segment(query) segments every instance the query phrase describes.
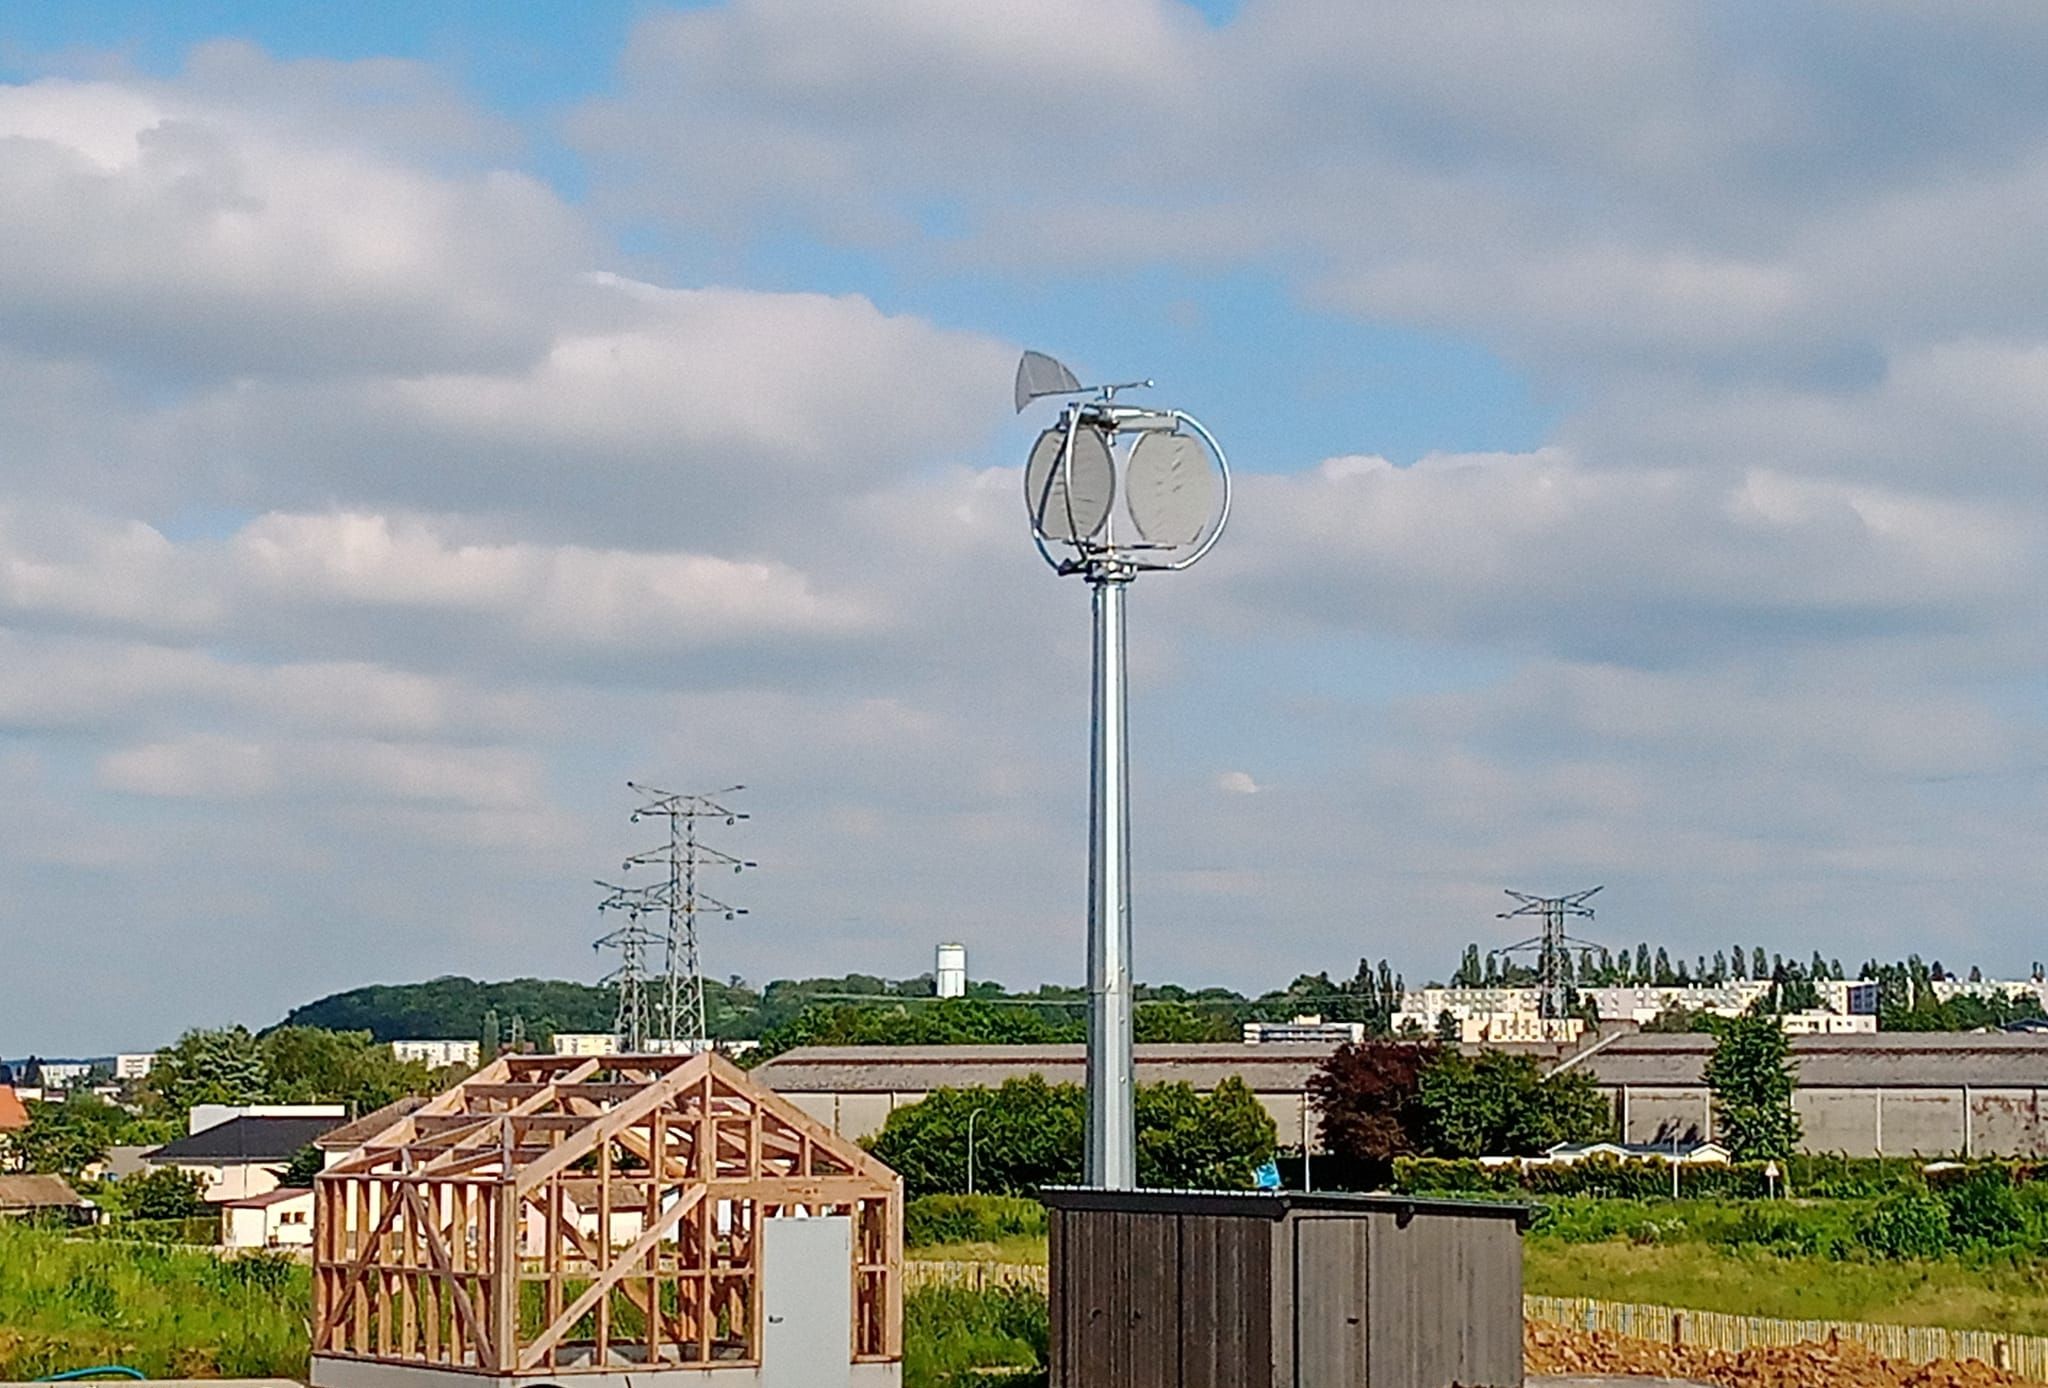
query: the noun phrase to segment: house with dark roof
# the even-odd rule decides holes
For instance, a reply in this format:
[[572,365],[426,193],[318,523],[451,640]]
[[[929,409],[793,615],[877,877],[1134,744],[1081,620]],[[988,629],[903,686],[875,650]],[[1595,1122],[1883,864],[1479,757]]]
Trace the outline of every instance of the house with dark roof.
[[286,1167],[301,1150],[313,1145],[341,1123],[335,1116],[242,1115],[199,1130],[154,1150],[146,1159],[152,1168],[172,1167],[204,1175],[207,1182],[204,1198],[214,1203],[265,1195],[279,1186]]

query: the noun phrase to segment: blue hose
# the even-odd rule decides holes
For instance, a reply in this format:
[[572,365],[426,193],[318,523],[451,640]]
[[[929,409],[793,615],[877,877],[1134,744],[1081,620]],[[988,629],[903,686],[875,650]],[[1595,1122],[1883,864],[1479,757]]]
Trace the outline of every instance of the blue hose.
[[123,1365],[104,1365],[74,1370],[38,1378],[35,1382],[64,1382],[110,1376],[135,1380],[146,1380],[146,1375],[131,1367]]

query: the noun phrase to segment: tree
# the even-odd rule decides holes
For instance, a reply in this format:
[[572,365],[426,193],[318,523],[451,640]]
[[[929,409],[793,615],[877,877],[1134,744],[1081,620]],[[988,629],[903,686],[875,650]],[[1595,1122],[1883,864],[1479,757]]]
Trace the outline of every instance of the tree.
[[1434,1037],[1439,1043],[1454,1044],[1460,1040],[1461,1032],[1459,1021],[1447,1008],[1439,1012],[1434,1024]]
[[1242,1026],[1228,1009],[1197,1008],[1187,1001],[1142,1001],[1133,1013],[1134,1040],[1149,1043],[1237,1042],[1242,1036]]
[[129,1178],[120,1184],[134,1218],[142,1219],[186,1219],[206,1214],[211,1209],[204,1199],[206,1180],[203,1175],[164,1165]]
[[936,1089],[919,1102],[892,1110],[882,1130],[867,1141],[871,1151],[903,1176],[907,1192],[912,1196],[965,1190],[969,1125],[975,1128],[975,1190],[991,1193],[1028,1194],[1043,1185],[1079,1183],[1085,1102],[1079,1086],[1053,1085],[1036,1074],[1007,1080],[998,1088]]
[[1704,1075],[1713,1096],[1717,1132],[1736,1160],[1786,1159],[1798,1143],[1801,1127],[1791,1105],[1795,1074],[1786,1035],[1778,1021],[1771,1016],[1743,1016],[1724,1022]]
[[[809,1007],[791,1021],[768,1032],[751,1058],[764,1059],[798,1045],[895,1045],[1040,1044],[1083,1040],[1085,1023],[1065,1010],[999,1005],[972,997],[909,1005],[825,1005]],[[1151,1009],[1139,1008],[1138,1017]]]
[[1448,1050],[1439,1054],[1421,1073],[1419,1101],[1426,1116],[1426,1149],[1435,1157],[1534,1156],[1561,1142],[1598,1140],[1613,1135],[1613,1112],[1588,1072],[1572,1071],[1546,1078],[1534,1058],[1492,1050],[1471,1056]]
[[103,1161],[130,1120],[125,1112],[88,1095],[75,1095],[69,1101],[28,1103],[29,1124],[11,1137],[8,1144],[26,1171],[78,1178],[87,1166]]
[[[974,1134],[974,1187],[977,1192],[1028,1195],[1045,1185],[1078,1183],[1082,1170],[1085,1098],[1080,1086],[1050,1084],[1040,1075],[1011,1079],[998,1088],[938,1089],[919,1102],[896,1109],[866,1146],[901,1175],[910,1195],[966,1191],[969,1126]],[[1141,1086],[1134,1097],[1138,1172],[1140,1185],[1237,1189],[1249,1185],[1254,1169],[1272,1156],[1276,1139],[1272,1119],[1240,1080],[1227,1079],[1206,1095],[1185,1084]]]
[[1353,1176],[1362,1183],[1383,1183],[1391,1173],[1393,1159],[1421,1152],[1426,1118],[1419,1102],[1422,1070],[1440,1053],[1436,1045],[1386,1041],[1372,1041],[1338,1048],[1309,1080],[1310,1094],[1319,1114],[1319,1131],[1323,1149],[1354,1169]]
[[408,1095],[432,1093],[440,1087],[432,1072],[421,1062],[398,1062],[387,1045],[375,1042],[368,1031],[334,1031],[323,1028],[287,1025],[265,1033],[257,1043],[269,1081],[268,1096],[276,1102],[341,1102],[354,1114],[367,1113]]
[[201,1103],[245,1104],[262,1102],[268,1098],[269,1080],[257,1041],[244,1026],[225,1029],[187,1031],[174,1045],[158,1051],[146,1085],[170,1109],[181,1112]]
[[309,1144],[294,1154],[281,1176],[279,1185],[300,1188],[310,1188],[318,1174],[325,1168],[325,1155],[318,1147]]
[[1141,1086],[1135,1100],[1138,1181],[1141,1186],[1186,1189],[1234,1189],[1250,1187],[1254,1170],[1272,1157],[1277,1142],[1273,1120],[1242,1080],[1231,1076],[1206,1095],[1183,1083]]

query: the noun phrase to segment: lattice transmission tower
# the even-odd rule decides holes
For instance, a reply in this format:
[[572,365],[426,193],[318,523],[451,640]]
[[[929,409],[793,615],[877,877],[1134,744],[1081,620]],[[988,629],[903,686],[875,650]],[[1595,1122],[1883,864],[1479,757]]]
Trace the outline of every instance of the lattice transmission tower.
[[[661,872],[657,880],[639,886],[599,882],[606,894],[599,909],[625,912],[628,923],[597,943],[620,949],[623,963],[613,976],[620,988],[619,1031],[630,1049],[703,1049],[709,1042],[699,939],[699,917],[710,913],[731,920],[748,912],[703,892],[698,879],[716,868],[738,873],[758,865],[699,841],[699,821],[721,821],[729,827],[751,817],[721,802],[745,787],[739,785],[704,794],[670,792],[633,782],[627,786],[642,798],[630,820],[666,819],[668,841],[624,859],[624,870],[653,866]],[[653,1000],[645,996],[650,982],[645,967],[658,947],[663,967]],[[636,1020],[641,1033],[636,1042],[628,1024]]]
[[1542,897],[1510,890],[1505,893],[1520,904],[1497,915],[1500,920],[1541,916],[1542,924],[1540,935],[1492,951],[1499,956],[1533,952],[1536,956],[1540,993],[1540,1013],[1546,1019],[1562,1018],[1568,1013],[1568,986],[1565,976],[1567,949],[1573,946],[1597,948],[1593,943],[1567,935],[1567,918],[1593,919],[1595,911],[1585,903],[1603,887],[1596,887],[1560,897]]
[[599,903],[599,912],[617,911],[626,914],[625,923],[598,938],[592,945],[595,950],[615,949],[621,954],[619,966],[600,980],[601,984],[615,987],[618,997],[613,1028],[627,1053],[645,1053],[650,1035],[651,1018],[647,994],[649,959],[658,956],[665,936],[649,926],[647,916],[657,906],[643,898],[643,890],[598,884],[607,887],[607,894]]

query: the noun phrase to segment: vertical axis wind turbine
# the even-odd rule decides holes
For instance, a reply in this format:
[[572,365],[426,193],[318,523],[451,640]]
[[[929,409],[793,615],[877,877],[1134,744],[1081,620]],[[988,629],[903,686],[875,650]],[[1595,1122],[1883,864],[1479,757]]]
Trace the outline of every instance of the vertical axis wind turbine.
[[1084,1182],[1103,1189],[1130,1189],[1136,1186],[1132,1020],[1130,869],[1125,620],[1124,592],[1141,572],[1185,570],[1205,555],[1221,535],[1229,514],[1230,476],[1221,446],[1200,422],[1178,409],[1149,409],[1117,403],[1118,391],[1152,387],[1150,380],[1086,388],[1066,366],[1039,352],[1024,353],[1014,382],[1017,412],[1043,397],[1068,397],[1057,423],[1039,434],[1024,469],[1027,509],[1036,548],[1058,575],[1083,577],[1090,587],[1093,619],[1090,850],[1089,858],[1087,1107]]

